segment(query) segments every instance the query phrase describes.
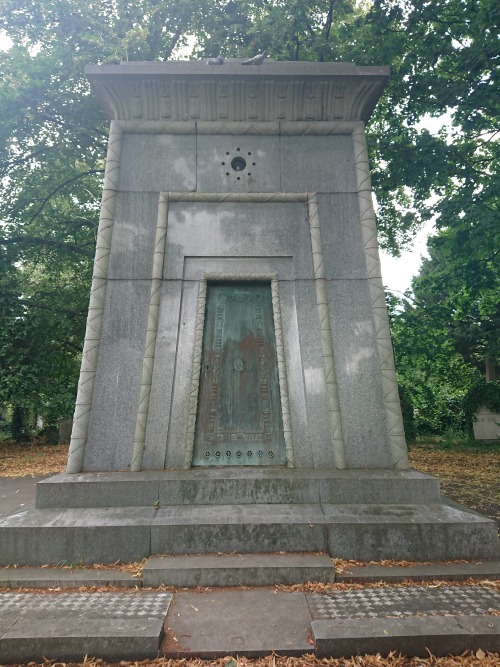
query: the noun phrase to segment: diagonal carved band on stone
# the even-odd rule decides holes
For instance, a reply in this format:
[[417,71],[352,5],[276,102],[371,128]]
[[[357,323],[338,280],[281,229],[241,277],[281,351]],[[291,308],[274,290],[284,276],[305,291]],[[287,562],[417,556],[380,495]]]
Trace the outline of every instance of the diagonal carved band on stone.
[[131,471],[140,471],[142,467],[146,435],[146,431],[155,354],[161,296],[161,290],[167,231],[168,207],[168,194],[161,194],[159,202],[153,261],[152,275],[145,346],[139,394],[139,401],[136,419],[131,467]]
[[351,135],[360,124],[359,122],[351,121],[341,121],[337,122],[327,121],[316,121],[312,122],[304,121],[298,121],[294,122],[280,122],[280,134],[288,136],[301,135],[323,136],[328,135]]
[[201,364],[204,322],[207,291],[207,279],[202,278],[200,281],[197,305],[193,354],[188,408],[185,451],[184,468],[189,469],[191,465],[194,443],[199,387]]
[[106,292],[106,288],[114,220],[114,211],[120,163],[122,140],[122,131],[112,120],[110,130],[100,217],[97,235],[96,250],[83,353],[68,460],[67,473],[79,473],[82,469],[96,372]]
[[284,344],[280,302],[277,275],[271,281],[272,304],[275,333],[279,384],[283,427],[287,465],[289,467],[294,467],[293,443],[292,439],[291,416],[289,401],[289,395]]
[[361,224],[368,277],[369,291],[374,322],[377,347],[380,363],[382,387],[390,445],[392,463],[395,468],[408,468],[408,456],[398,391],[385,297],[385,293],[381,275],[375,219],[372,197],[371,182],[364,125],[360,124],[353,132],[353,142],[358,190]]
[[195,434],[200,375],[205,312],[208,281],[270,281],[271,287],[274,325],[275,329],[279,384],[285,446],[288,467],[293,467],[293,449],[290,414],[288,385],[287,380],[278,285],[278,278],[276,273],[220,273],[205,273],[201,276],[198,296],[191,379],[189,397],[188,416],[186,436],[184,467],[190,469],[192,460]]
[[276,135],[280,134],[280,126],[279,122],[222,122],[198,121],[196,128],[197,134],[204,135],[259,135],[263,136]]
[[345,449],[344,445],[334,359],[331,329],[330,325],[328,301],[324,269],[324,264],[319,217],[318,202],[315,194],[310,194],[308,200],[308,212],[316,292],[323,360],[330,415],[332,444],[334,452],[335,467],[342,469],[346,467]]
[[222,203],[230,202],[239,203],[271,203],[294,202],[307,202],[308,198],[308,193],[239,193],[233,192],[225,193],[211,192],[207,193],[193,192],[169,192],[169,202],[196,202],[211,203],[209,202]]
[[123,133],[138,134],[192,134],[196,133],[202,135],[259,135],[263,136],[276,135],[292,136],[299,135],[351,135],[356,128],[363,124],[355,121],[308,121],[284,122],[276,121],[272,122],[204,121],[175,121],[143,120],[121,120],[113,122]]

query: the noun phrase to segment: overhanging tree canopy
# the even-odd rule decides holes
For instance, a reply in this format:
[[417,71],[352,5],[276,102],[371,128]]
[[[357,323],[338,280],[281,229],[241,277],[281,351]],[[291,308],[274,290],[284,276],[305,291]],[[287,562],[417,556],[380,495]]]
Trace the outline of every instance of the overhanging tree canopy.
[[[500,8],[497,0],[328,0],[232,0],[195,2],[191,0],[103,0],[3,0],[0,27],[13,40],[13,46],[0,54],[0,172],[4,186],[0,201],[0,240],[2,248],[2,308],[13,316],[3,318],[3,343],[0,349],[0,401],[14,403],[30,394],[33,412],[47,413],[32,387],[42,386],[44,378],[66,378],[66,406],[70,406],[79,359],[67,366],[68,348],[79,346],[82,336],[107,132],[106,124],[84,76],[84,64],[133,60],[169,59],[194,39],[190,57],[247,56],[267,48],[274,59],[336,60],[353,61],[360,65],[391,65],[393,76],[368,128],[373,165],[373,181],[379,207],[379,228],[382,244],[396,253],[422,222],[436,215],[442,247],[440,262],[447,262],[442,252],[453,258],[466,257],[471,246],[476,263],[462,272],[466,282],[471,271],[482,274],[478,284],[498,280],[499,191],[498,174],[499,64],[498,35]],[[28,343],[10,344],[20,326],[48,346],[27,356]],[[433,134],[422,128],[426,118],[449,113],[452,131]],[[481,312],[485,323],[494,309],[491,296],[481,296]],[[45,335],[51,327],[72,335]],[[441,274],[441,291],[447,291],[446,272]],[[21,372],[29,364],[31,368],[29,378]],[[457,268],[453,273],[455,284],[461,271]],[[61,339],[69,342],[62,354]],[[40,356],[53,361],[42,365]]]

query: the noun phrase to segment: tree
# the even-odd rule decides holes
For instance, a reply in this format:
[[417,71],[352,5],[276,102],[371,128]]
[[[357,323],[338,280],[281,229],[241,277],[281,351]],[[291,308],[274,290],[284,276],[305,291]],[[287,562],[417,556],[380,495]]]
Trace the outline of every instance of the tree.
[[[193,37],[192,57],[247,56],[267,48],[277,60],[353,61],[361,65],[391,65],[392,78],[368,128],[382,244],[397,253],[424,220],[436,216],[442,253],[465,258],[464,240],[474,239],[477,272],[485,270],[483,284],[497,256],[481,239],[498,237],[498,181],[491,176],[498,171],[499,66],[498,35],[500,8],[496,0],[327,0],[204,0],[203,4],[188,0],[107,0],[97,3],[85,0],[2,0],[1,26],[15,45],[0,54],[0,114],[5,121],[0,129],[0,174],[5,187],[0,198],[0,243],[5,261],[5,279],[9,284],[2,302],[10,316],[2,322],[4,339],[12,341],[21,324],[40,342],[53,323],[78,348],[81,343],[107,133],[106,123],[84,76],[84,65],[130,59],[169,59]],[[55,343],[50,352],[30,347],[28,335],[18,338],[18,348],[7,345],[2,354],[0,399],[11,404],[19,400],[13,386],[24,387],[22,394],[27,396],[29,386],[57,376],[69,348]],[[453,130],[432,134],[419,125],[427,116],[437,116],[448,112]],[[41,355],[53,360],[35,377],[23,372]],[[489,299],[481,297],[481,333],[485,328],[485,313],[494,311],[492,286]],[[45,410],[56,414],[50,399]]]

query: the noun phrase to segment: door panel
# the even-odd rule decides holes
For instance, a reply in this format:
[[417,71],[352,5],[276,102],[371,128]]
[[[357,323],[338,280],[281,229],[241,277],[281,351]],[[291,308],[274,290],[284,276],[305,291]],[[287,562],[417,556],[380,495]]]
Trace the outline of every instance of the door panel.
[[282,465],[286,463],[282,424],[271,291],[270,284],[261,282],[208,283],[198,405],[193,462],[193,466],[220,465]]

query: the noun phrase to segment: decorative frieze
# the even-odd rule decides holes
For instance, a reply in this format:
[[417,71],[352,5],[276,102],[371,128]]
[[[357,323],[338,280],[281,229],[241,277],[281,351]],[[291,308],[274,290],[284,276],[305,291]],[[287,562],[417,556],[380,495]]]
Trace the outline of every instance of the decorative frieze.
[[[137,119],[148,120],[235,122],[310,121],[354,121],[367,120],[380,94],[388,74],[386,67],[363,68],[348,64],[326,63],[267,62],[260,68],[254,68],[249,73],[236,58],[215,71],[198,62],[172,63],[123,63],[119,65],[89,66],[87,72],[94,88],[110,119],[131,120]],[[314,64],[313,77],[307,70]]]

